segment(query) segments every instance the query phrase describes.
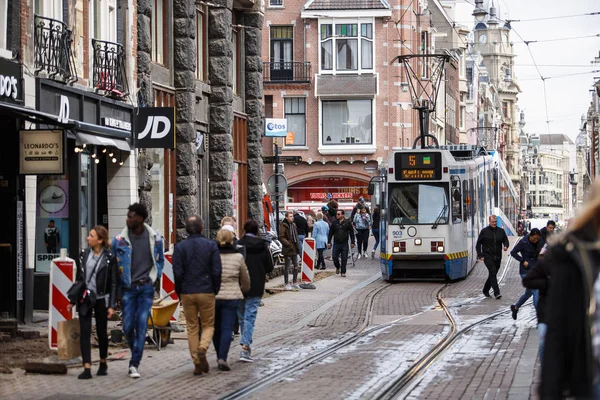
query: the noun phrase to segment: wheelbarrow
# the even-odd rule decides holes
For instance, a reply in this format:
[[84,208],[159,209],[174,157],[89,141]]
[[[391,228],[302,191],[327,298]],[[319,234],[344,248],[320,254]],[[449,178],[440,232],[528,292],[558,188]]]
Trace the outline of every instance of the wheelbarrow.
[[170,339],[172,329],[170,323],[171,317],[172,317],[180,302],[169,297],[174,293],[174,290],[162,298],[154,301],[148,319],[148,328],[147,339],[159,350],[164,347],[166,347]]

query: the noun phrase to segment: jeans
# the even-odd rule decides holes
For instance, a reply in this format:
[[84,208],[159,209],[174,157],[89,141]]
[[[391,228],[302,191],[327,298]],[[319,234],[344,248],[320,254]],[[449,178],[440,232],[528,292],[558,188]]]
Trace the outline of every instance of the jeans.
[[[96,322],[96,332],[98,337],[99,351],[101,359],[106,359],[108,352],[107,317],[106,299],[98,299],[94,307],[94,310]],[[83,363],[91,364],[91,343],[92,321],[92,313],[91,311],[85,315],[79,313],[80,331],[80,346]]]
[[249,346],[251,345],[257,313],[261,301],[261,297],[249,297],[239,302],[238,313],[238,317],[240,324],[241,339],[239,344]]
[[284,283],[287,285],[289,282],[289,276],[288,278],[290,262],[292,263],[293,267],[293,283],[297,283],[298,268],[297,257],[298,256],[295,255],[291,256],[284,256]]
[[154,292],[154,288],[151,282],[128,289],[124,289],[122,294],[123,330],[128,344],[131,350],[131,358],[129,366],[133,366],[138,367],[142,358],[148,324],[148,318],[152,305]]
[[380,229],[378,228],[373,228],[372,231],[373,235],[375,239],[375,243],[373,249],[374,252],[377,248],[379,244],[380,238]]
[[[215,295],[212,293],[197,293],[193,294],[182,294],[181,299],[184,312],[186,317],[188,342],[189,350],[194,364],[200,364],[198,353],[200,351],[206,352],[210,345],[214,332],[215,310]],[[201,333],[199,338],[199,329],[201,326]]]
[[497,275],[500,268],[501,263],[501,259],[497,259],[499,260],[489,258],[485,258],[484,263],[488,270],[489,275],[484,285],[483,292],[485,293],[489,293],[490,288],[493,288],[495,296],[500,295],[500,292],[497,279]]
[[317,249],[317,254],[318,252],[316,267],[318,269],[320,265],[323,269],[325,269],[325,265],[324,254],[325,248],[319,248],[321,249]]
[[547,324],[543,323],[539,323],[538,326],[538,356],[539,354],[540,363],[542,363],[543,359],[545,343],[545,338],[547,330]]
[[302,255],[303,246],[303,242],[306,236],[304,235],[298,235],[299,247],[300,255]]
[[217,355],[218,359],[226,361],[232,340],[232,336],[234,323],[237,313],[239,300],[216,300],[215,311],[215,326],[213,338],[213,342]]
[[[520,308],[532,295],[533,297],[534,306],[537,310],[538,296],[539,298],[539,291],[537,290],[530,289],[526,289],[525,292],[515,304],[515,307]],[[522,279],[524,278],[526,274],[522,274],[520,275]]]
[[357,235],[356,233],[358,251],[359,255],[367,252],[368,243],[369,235],[369,230],[368,228],[366,229],[357,229]]
[[[336,269],[341,267],[341,274],[346,274],[346,267],[348,256],[349,250],[349,246],[347,242],[345,243],[334,243],[333,248],[332,255],[334,264]],[[341,255],[341,265],[340,267],[340,262],[339,258]]]

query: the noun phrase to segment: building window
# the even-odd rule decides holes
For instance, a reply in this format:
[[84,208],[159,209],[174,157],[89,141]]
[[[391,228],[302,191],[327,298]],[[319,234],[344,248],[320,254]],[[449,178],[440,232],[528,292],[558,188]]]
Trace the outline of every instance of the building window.
[[270,6],[273,7],[282,7],[283,5],[283,0],[270,0],[269,3]]
[[8,4],[8,0],[0,0],[0,49],[7,49],[7,24]]
[[206,39],[207,17],[207,6],[204,5],[196,9],[196,45],[197,49],[196,62],[196,78],[201,81],[206,81],[207,61],[207,43]]
[[[421,31],[421,46],[420,51],[423,56],[429,54],[430,43],[429,40],[429,32],[425,31]],[[421,74],[421,78],[429,78],[429,66],[427,58],[423,58]]]
[[322,24],[320,32],[321,50],[321,70],[330,71],[348,71],[369,70],[373,70],[373,23],[348,23],[346,24]]
[[240,224],[248,219],[248,184],[247,180],[248,174],[247,135],[247,121],[245,117],[240,115],[234,115],[233,130],[233,151],[234,171],[232,179],[233,189],[234,217],[235,215]]
[[153,0],[152,21],[152,61],[153,61],[159,64],[165,64],[164,55],[165,57],[165,42],[166,44],[165,36],[167,33],[164,29],[167,24],[165,18],[167,8],[165,0]]
[[372,99],[360,100],[322,101],[322,145],[328,145],[353,144],[361,145],[373,143],[372,130]]
[[288,81],[293,79],[293,26],[272,26],[270,30],[270,67],[271,79],[274,80]]
[[232,31],[232,43],[233,55],[231,64],[230,69],[230,76],[232,84],[233,93],[239,96],[240,84],[240,77],[241,45],[241,34],[239,28],[234,28]]
[[[63,21],[63,0],[35,0],[35,14],[45,17],[54,19],[59,21]],[[8,1],[4,0],[2,1]]]
[[287,120],[288,134],[293,134],[293,143],[288,143],[286,140],[286,146],[292,145],[297,146],[306,146],[306,126],[305,103],[305,98],[285,98],[285,117]]
[[273,118],[273,96],[271,95],[265,95],[264,98],[264,102],[265,106],[264,108],[265,118]]
[[502,113],[504,118],[510,118],[510,109],[509,102],[502,102]]
[[460,107],[459,124],[459,128],[461,129],[465,129],[466,113],[466,107],[461,105]]

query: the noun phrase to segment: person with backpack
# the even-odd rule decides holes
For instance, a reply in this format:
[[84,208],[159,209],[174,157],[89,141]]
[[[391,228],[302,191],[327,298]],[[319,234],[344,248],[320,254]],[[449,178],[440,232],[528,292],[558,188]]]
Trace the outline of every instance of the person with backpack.
[[[540,230],[536,228],[533,228],[530,233],[521,239],[509,254],[519,262],[519,273],[522,279],[532,269],[534,268],[537,262],[539,253],[542,248],[538,249],[538,245],[541,238]],[[510,306],[512,317],[516,321],[519,308],[531,297],[533,296],[534,307],[537,307],[538,299],[538,291],[527,288],[525,292],[516,303]]]

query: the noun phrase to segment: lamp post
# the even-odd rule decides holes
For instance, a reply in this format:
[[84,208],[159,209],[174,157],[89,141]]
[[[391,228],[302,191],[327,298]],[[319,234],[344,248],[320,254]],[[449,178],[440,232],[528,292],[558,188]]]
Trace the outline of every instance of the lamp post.
[[473,12],[472,15],[478,23],[480,23],[484,21],[488,13],[483,8],[483,0],[480,0],[475,2],[476,7]]
[[576,176],[578,173],[573,169],[569,174],[569,183],[572,187],[572,209],[574,213],[574,211],[576,207],[577,201],[577,184],[578,184]]

